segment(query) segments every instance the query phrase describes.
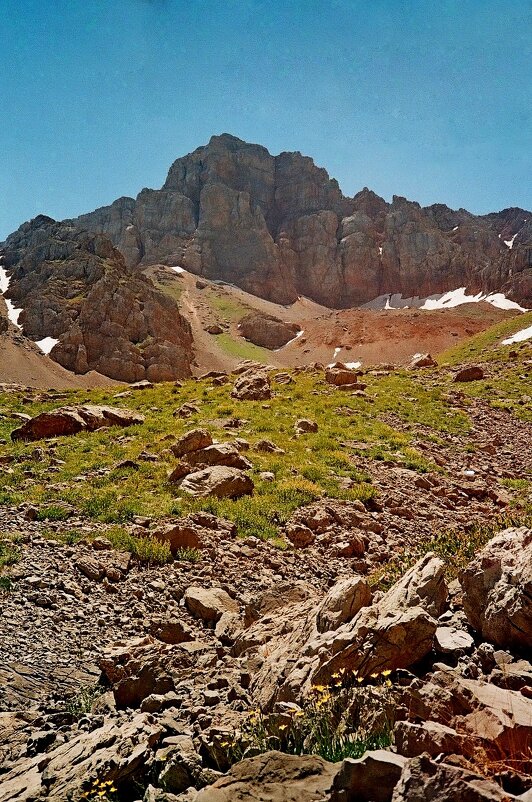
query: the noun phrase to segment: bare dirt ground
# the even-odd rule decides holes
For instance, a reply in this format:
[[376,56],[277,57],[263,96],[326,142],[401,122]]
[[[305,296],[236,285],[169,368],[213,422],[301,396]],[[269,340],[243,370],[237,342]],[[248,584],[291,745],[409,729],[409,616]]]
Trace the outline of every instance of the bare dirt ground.
[[118,383],[93,371],[83,376],[76,375],[66,370],[40,351],[38,347],[22,335],[9,332],[0,336],[0,384],[7,384],[11,383],[41,388],[70,389],[75,388],[89,388],[113,385]]

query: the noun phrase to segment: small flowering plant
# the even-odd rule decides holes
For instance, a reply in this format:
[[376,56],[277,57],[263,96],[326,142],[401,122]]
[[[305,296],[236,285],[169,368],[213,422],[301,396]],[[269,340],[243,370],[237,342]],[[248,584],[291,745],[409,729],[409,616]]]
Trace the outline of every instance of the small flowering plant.
[[258,709],[249,712],[243,724],[232,740],[225,740],[218,745],[226,752],[230,762],[274,749],[293,754],[317,754],[332,762],[340,761],[346,757],[360,757],[367,749],[384,748],[391,745],[395,705],[391,671],[384,671],[365,677],[347,669],[341,669],[333,675],[329,685],[314,685],[308,698],[302,705],[290,705],[287,712],[267,714]]
[[117,790],[112,780],[103,781],[98,779],[90,781],[90,786],[80,795],[80,802],[118,802]]

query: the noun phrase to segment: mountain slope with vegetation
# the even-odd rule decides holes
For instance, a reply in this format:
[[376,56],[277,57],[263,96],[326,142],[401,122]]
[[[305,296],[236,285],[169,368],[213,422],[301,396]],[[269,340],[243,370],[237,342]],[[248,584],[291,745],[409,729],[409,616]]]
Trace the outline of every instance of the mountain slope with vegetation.
[[[316,365],[289,371],[248,362],[233,372],[151,385],[48,391],[11,386],[0,395],[0,604],[0,802],[87,799],[108,802],[186,802],[287,799],[363,800],[414,802],[424,792],[433,800],[525,800],[532,783],[532,666],[528,661],[532,630],[530,599],[532,552],[532,421],[530,340],[501,346],[502,340],[532,324],[532,313],[501,322],[441,355],[432,366],[404,369],[381,366],[362,370]],[[240,483],[225,496],[213,479],[222,477]],[[71,426],[71,434],[57,435],[58,424]]]

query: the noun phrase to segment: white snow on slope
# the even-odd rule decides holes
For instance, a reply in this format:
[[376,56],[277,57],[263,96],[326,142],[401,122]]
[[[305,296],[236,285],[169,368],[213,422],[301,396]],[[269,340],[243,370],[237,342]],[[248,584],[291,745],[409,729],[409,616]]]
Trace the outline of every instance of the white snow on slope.
[[344,363],[346,367],[347,368],[351,370],[355,370],[361,367],[362,363],[360,361],[357,361],[353,362],[346,362]]
[[[12,323],[20,328],[18,321],[19,316],[22,310],[14,307],[14,306],[10,299],[3,297],[7,307],[8,317]],[[0,289],[3,295],[8,290],[10,282],[10,278],[3,267],[0,266]]]
[[[304,330],[302,328],[296,335],[283,346],[280,347],[282,348],[274,349],[275,353],[281,350],[298,339],[304,334]],[[238,324],[238,328],[240,328],[240,324]]]
[[0,266],[0,290],[3,294],[7,291],[10,282],[10,278],[7,274],[4,268]]
[[427,298],[420,308],[423,310],[431,310],[453,308],[466,303],[475,303],[483,301],[489,303],[498,308],[509,310],[528,311],[516,303],[506,298],[503,293],[493,293],[486,295],[482,293],[475,295],[467,295],[465,286],[452,291],[448,292],[439,297]]
[[176,273],[179,274],[185,273],[186,272],[183,267],[177,266],[171,266],[170,269]]
[[49,354],[54,346],[60,341],[51,337],[46,337],[39,341],[36,341],[36,345],[42,350],[44,354]]
[[509,249],[512,249],[513,247],[514,241],[517,235],[517,233],[513,235],[510,240],[506,240],[504,241],[505,245],[507,245]]
[[524,341],[532,338],[532,325],[526,328],[519,331],[510,337],[507,338],[502,341],[502,345],[510,345],[515,343]]

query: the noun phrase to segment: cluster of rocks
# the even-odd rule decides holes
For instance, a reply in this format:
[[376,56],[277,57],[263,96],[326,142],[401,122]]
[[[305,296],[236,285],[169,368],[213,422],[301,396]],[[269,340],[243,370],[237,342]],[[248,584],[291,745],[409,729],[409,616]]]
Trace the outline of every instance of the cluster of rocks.
[[237,447],[231,442],[214,443],[212,436],[206,429],[194,429],[189,431],[170,447],[170,451],[181,461],[173,468],[168,477],[169,482],[177,484],[182,491],[193,496],[215,496],[219,498],[235,498],[253,493],[254,485],[252,479],[244,472],[253,466],[248,459],[241,455]]
[[[532,531],[525,528],[504,530],[491,540],[451,584],[446,582],[442,560],[429,553],[386,592],[375,591],[362,576],[351,572],[327,587],[317,584],[310,571],[307,581],[284,581],[245,570],[246,546],[237,546],[230,523],[199,515],[180,522],[174,545],[193,542],[207,548],[235,548],[232,558],[235,585],[211,581],[223,573],[223,566],[186,566],[180,563],[144,574],[101,542],[74,548],[35,539],[16,578],[20,586],[6,598],[6,617],[35,614],[47,630],[81,613],[85,626],[105,634],[105,643],[86,638],[86,647],[100,671],[101,693],[81,714],[60,705],[61,696],[42,697],[37,707],[19,707],[24,695],[11,695],[14,710],[0,714],[0,801],[67,800],[86,791],[89,780],[112,781],[126,799],[228,802],[232,800],[304,800],[413,802],[425,797],[443,802],[528,799],[531,765],[525,754],[532,735],[532,665],[524,658],[532,633]],[[275,716],[289,705],[304,705],[314,685],[325,685],[344,668],[363,677],[385,670],[391,672],[395,704],[394,749],[331,765],[317,756],[295,756],[272,752],[250,757],[232,767],[227,742],[254,705]],[[100,574],[118,561],[120,577],[114,583]],[[51,560],[49,573],[34,576],[39,559]],[[94,622],[79,600],[100,611],[101,622]],[[87,569],[88,559],[102,566],[99,576]],[[271,560],[275,551],[266,544],[257,545]],[[65,658],[68,638],[59,634],[55,657],[65,638]],[[24,686],[24,672],[18,664],[19,688]],[[490,779],[480,771],[483,765],[492,766]],[[11,657],[1,663],[15,671]]]

